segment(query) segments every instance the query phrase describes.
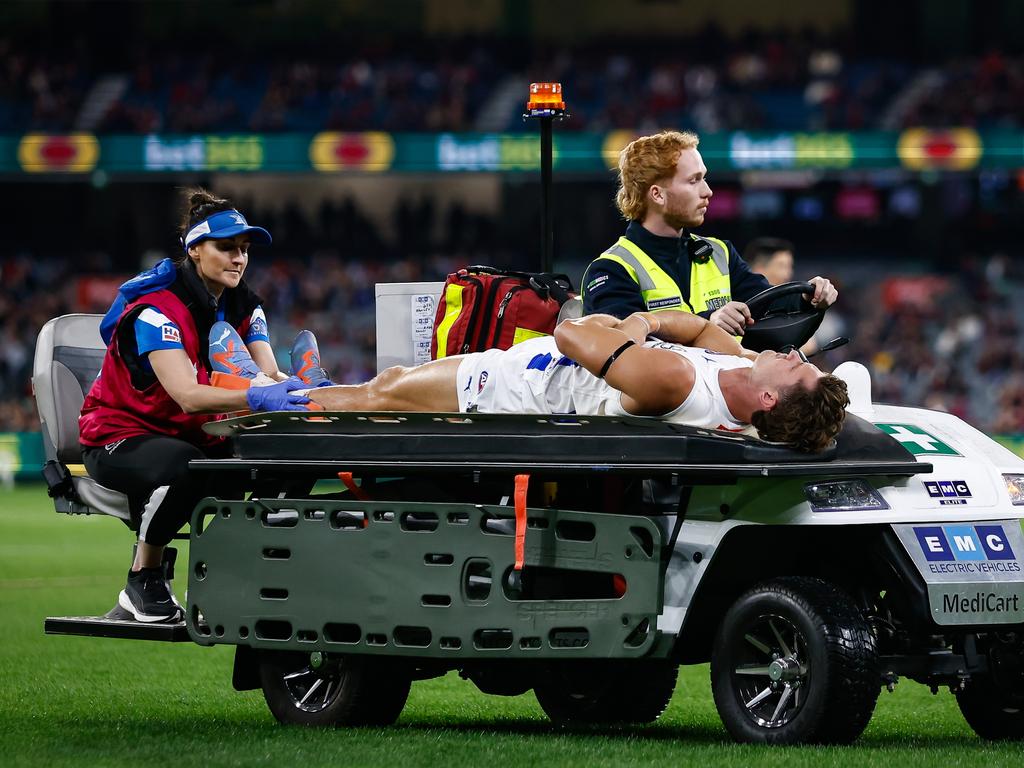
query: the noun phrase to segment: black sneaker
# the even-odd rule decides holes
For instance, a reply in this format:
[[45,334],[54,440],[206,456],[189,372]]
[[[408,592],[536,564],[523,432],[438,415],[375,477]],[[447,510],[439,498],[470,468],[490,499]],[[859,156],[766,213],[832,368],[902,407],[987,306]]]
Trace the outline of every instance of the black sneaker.
[[181,616],[180,608],[175,599],[164,576],[164,570],[161,566],[153,568],[143,568],[136,572],[129,572],[125,589],[119,594],[118,604],[138,621],[149,623],[179,621]]

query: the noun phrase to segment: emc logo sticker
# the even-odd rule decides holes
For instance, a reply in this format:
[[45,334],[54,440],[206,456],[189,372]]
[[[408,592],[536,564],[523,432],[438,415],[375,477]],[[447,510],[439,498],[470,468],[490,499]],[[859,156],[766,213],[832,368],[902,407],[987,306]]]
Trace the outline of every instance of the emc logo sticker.
[[948,525],[942,526],[913,527],[927,561],[953,561],[1013,560],[1015,557],[1002,527],[997,525]]
[[972,495],[966,482],[962,480],[954,480],[952,481],[925,481],[924,486],[930,498],[939,498],[939,505],[960,505],[967,504],[966,499],[971,498]]

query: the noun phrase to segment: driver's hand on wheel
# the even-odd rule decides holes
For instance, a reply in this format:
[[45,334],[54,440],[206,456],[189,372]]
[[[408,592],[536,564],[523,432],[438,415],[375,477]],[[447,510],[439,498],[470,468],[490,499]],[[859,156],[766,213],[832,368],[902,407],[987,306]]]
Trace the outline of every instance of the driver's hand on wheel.
[[738,301],[732,301],[710,314],[709,321],[732,335],[743,335],[747,327],[755,323],[746,304]]
[[828,279],[820,276],[816,276],[808,281],[815,288],[813,296],[810,297],[810,302],[812,306],[818,309],[824,309],[834,304],[838,296],[838,291]]

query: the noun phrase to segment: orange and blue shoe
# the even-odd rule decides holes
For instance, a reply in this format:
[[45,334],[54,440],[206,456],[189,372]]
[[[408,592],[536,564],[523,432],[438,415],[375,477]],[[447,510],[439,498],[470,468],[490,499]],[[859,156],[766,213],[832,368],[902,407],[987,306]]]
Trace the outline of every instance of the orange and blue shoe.
[[211,328],[209,338],[209,359],[211,366],[211,371],[253,379],[261,372],[235,328],[225,321],[217,321]]
[[327,386],[332,384],[325,370],[321,365],[321,360],[316,339],[312,331],[302,330],[295,338],[290,355],[293,374],[311,387]]
[[252,358],[246,346],[234,327],[225,321],[217,321],[211,328],[209,339],[209,359],[212,376],[211,384],[222,388],[245,389],[251,385],[260,386],[272,385],[276,381],[263,372]]
[[260,369],[252,358],[246,346],[235,329],[226,321],[217,321],[211,329],[209,340],[209,357],[211,368],[211,386],[227,389],[248,390],[247,399],[251,409],[263,411],[276,410],[293,410],[322,411],[323,407],[309,400],[302,392],[304,383],[296,377],[281,383]]

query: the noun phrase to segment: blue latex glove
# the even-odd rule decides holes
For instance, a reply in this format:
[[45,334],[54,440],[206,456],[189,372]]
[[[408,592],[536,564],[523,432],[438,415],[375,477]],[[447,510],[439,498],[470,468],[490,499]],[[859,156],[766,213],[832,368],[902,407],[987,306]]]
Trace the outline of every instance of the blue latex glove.
[[251,387],[247,390],[246,397],[249,406],[252,411],[264,411],[309,410],[303,406],[310,402],[309,398],[302,395],[292,394],[293,390],[308,389],[308,385],[295,376],[273,385],[262,387]]

